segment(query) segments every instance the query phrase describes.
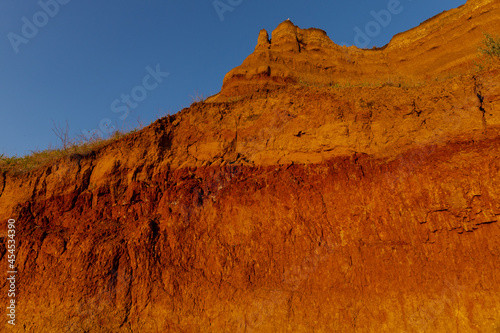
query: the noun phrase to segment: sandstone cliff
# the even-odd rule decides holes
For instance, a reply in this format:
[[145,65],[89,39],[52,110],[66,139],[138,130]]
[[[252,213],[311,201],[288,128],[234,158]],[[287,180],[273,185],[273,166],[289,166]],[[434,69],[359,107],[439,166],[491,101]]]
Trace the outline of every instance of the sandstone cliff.
[[226,75],[220,97],[246,94],[260,88],[299,82],[318,85],[355,84],[381,84],[389,82],[410,84],[459,74],[470,68],[477,55],[477,47],[482,41],[484,32],[495,33],[500,25],[498,1],[488,0],[467,1],[464,6],[441,14],[404,33],[396,35],[389,44],[382,48],[371,50],[360,50],[355,47],[342,47],[334,44],[321,29],[300,29],[288,20],[282,23],[274,30],[270,42],[265,31],[261,32],[255,52],[246,59],[242,65],[232,70]]
[[[73,155],[24,174],[0,173],[0,270],[7,271],[6,220],[16,218],[18,247],[18,326],[2,328],[17,332],[500,332],[500,223],[500,67],[493,62],[480,71],[474,66],[484,32],[494,33],[500,25],[499,1],[468,1],[466,5],[434,17],[414,29],[398,35],[383,49],[365,50],[336,46],[320,29],[301,29],[286,20],[270,35],[261,30],[255,51],[238,67],[227,74],[220,93],[86,155]],[[1,293],[0,303],[7,304],[6,292]],[[6,290],[5,279],[0,284]]]

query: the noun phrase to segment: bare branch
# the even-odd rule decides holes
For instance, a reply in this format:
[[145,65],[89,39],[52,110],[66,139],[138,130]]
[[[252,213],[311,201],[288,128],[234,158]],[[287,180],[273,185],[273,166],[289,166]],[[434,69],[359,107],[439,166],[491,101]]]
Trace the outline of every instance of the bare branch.
[[69,136],[68,131],[69,133],[69,127],[67,119],[65,125],[66,126],[56,124],[54,120],[52,120],[53,124],[52,130],[56,136],[61,142],[63,149],[67,149],[70,145]]

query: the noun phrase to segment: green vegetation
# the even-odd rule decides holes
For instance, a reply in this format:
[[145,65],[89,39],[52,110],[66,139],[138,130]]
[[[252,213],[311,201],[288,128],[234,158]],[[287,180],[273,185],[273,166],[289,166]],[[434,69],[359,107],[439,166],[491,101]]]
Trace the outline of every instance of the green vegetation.
[[238,97],[229,97],[228,102],[231,103],[237,102],[241,100],[243,98],[240,96]]
[[485,33],[484,47],[482,47],[479,49],[482,54],[490,56],[490,57],[500,59],[500,37],[494,37],[489,34]]
[[474,72],[482,72],[482,71],[490,68],[495,65],[495,60],[500,60],[500,37],[494,37],[487,33],[483,33],[484,35],[483,45],[480,47],[478,47],[478,56],[476,61],[473,60]]
[[302,86],[306,86],[307,87],[311,85],[310,83],[306,81],[301,78],[299,81],[299,82]]
[[31,151],[31,154],[24,156],[7,156],[0,153],[0,173],[5,172],[16,175],[25,173],[61,158],[73,156],[86,156],[106,145],[126,135],[126,133],[117,131],[110,137],[105,139],[95,137],[88,139],[82,136],[75,140],[68,140],[67,127],[63,128],[55,126],[53,130],[61,141],[63,147],[56,149],[51,148],[41,151],[39,150]]

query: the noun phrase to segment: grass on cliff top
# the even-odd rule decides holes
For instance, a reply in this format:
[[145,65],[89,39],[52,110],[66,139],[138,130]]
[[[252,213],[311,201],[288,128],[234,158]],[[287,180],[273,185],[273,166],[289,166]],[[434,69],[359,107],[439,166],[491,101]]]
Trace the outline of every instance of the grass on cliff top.
[[[466,74],[474,74],[492,66],[498,66],[498,61],[500,61],[500,36],[493,37],[491,34],[483,33],[484,37],[482,45],[478,47],[478,61],[473,62],[474,66],[469,73],[460,72],[454,73],[444,73],[438,77],[433,78],[433,81],[444,81]],[[311,86],[318,87],[329,87],[335,89],[365,87],[377,88],[382,87],[416,88],[427,85],[429,83],[424,80],[416,80],[411,78],[398,76],[391,76],[393,77],[388,77],[384,80],[377,80],[369,82],[351,82],[347,81],[343,82],[332,82],[328,85],[317,84],[308,82],[301,78],[299,84],[307,87]]]
[[58,159],[68,156],[77,155],[86,156],[111,142],[115,141],[120,138],[126,135],[126,133],[116,131],[110,138],[95,138],[88,139],[81,137],[77,140],[68,141],[64,141],[61,148],[54,149],[50,148],[42,151],[40,150],[31,151],[31,154],[24,156],[12,156],[10,157],[0,153],[0,172],[5,172],[12,175],[17,175],[25,173],[47,164]]
[[[17,175],[25,173],[59,159],[67,156],[76,155],[85,156],[114,141],[124,136],[129,133],[117,131],[109,138],[87,138],[81,137],[77,140],[69,140],[68,135],[68,128],[66,122],[66,127],[61,127],[54,124],[52,130],[62,143],[62,148],[32,151],[29,155],[19,157],[15,156],[10,157],[0,153],[0,172]],[[388,79],[387,82],[350,84],[349,82],[343,84],[337,83],[333,83],[328,86],[335,89],[357,87],[375,87],[394,86],[406,88],[411,87],[419,87],[427,83],[418,81],[405,82],[399,78],[397,79]],[[500,37],[494,37],[488,33],[484,33],[483,47],[479,47],[479,52],[484,56],[488,56],[492,59],[500,61]],[[194,103],[202,102],[206,100],[204,96],[197,93],[192,98]],[[476,64],[478,72],[484,69],[484,64]],[[309,84],[301,80],[300,84],[309,86]],[[138,129],[143,127],[141,123]],[[134,133],[137,129],[130,131]]]

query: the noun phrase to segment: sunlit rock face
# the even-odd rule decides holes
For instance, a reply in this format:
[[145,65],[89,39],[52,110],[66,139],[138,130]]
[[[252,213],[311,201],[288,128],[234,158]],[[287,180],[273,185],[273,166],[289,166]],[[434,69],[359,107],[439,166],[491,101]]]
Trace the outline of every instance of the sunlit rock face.
[[[220,93],[88,154],[72,154],[26,173],[0,171],[0,241],[0,269],[7,273],[8,240],[7,219],[16,219],[17,263],[17,324],[13,329],[4,319],[5,330],[28,332],[499,332],[500,288],[498,261],[500,254],[500,68],[496,62],[477,56],[485,32],[493,32],[500,24],[498,1],[469,1],[466,5],[436,16],[414,29],[394,37],[383,49],[365,50],[336,46],[321,29],[301,29],[286,20],[270,35],[262,29],[254,52],[238,67],[227,74]],[[0,304],[7,304],[7,292],[0,294]],[[10,288],[6,278],[0,282],[3,291]],[[481,71],[473,62],[485,64]]]

